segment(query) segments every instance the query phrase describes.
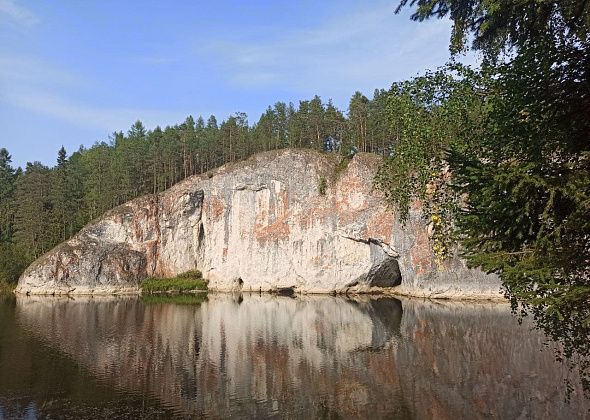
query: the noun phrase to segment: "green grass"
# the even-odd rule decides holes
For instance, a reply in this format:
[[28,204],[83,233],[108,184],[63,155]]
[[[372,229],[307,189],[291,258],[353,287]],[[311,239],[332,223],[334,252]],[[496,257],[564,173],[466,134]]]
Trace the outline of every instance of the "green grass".
[[141,301],[145,304],[149,305],[154,304],[165,304],[188,305],[198,305],[206,301],[207,301],[207,295],[203,293],[196,294],[150,294],[141,296]]
[[180,274],[175,277],[178,279],[198,279],[202,280],[202,274],[200,271],[196,270],[190,270],[188,271]]
[[141,283],[142,292],[147,293],[159,293],[170,292],[179,293],[195,291],[207,291],[207,283],[202,277],[200,272],[194,270],[183,273],[173,278],[148,278]]

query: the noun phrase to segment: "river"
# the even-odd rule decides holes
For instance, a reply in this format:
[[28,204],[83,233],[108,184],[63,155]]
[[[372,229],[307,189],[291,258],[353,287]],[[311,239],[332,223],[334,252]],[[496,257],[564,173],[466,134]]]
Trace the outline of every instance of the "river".
[[[588,418],[590,402],[582,396],[577,375],[556,361],[542,335],[527,322],[519,324],[505,303],[459,303],[362,297],[352,299],[328,296],[287,297],[252,294],[211,294],[205,299],[78,298],[6,297],[0,300],[0,418],[226,418],[438,418],[442,419],[477,418]],[[575,390],[569,402],[565,401],[564,380],[568,377]]]

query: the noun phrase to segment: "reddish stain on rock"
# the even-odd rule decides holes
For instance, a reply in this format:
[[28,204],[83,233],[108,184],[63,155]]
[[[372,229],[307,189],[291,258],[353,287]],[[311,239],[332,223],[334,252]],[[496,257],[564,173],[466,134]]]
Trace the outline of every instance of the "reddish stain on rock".
[[434,257],[431,250],[428,234],[425,229],[416,235],[416,241],[414,245],[410,250],[410,256],[412,264],[415,270],[416,274],[423,274],[431,270],[433,266]]
[[273,223],[266,226],[259,226],[255,227],[254,232],[257,240],[263,242],[268,242],[284,240],[288,240],[290,232],[289,226],[286,221],[286,217],[283,216]]
[[378,211],[370,217],[367,223],[367,233],[368,237],[378,239],[382,241],[388,243],[393,233],[393,226],[395,222],[395,215],[390,211],[384,208],[382,211]]
[[209,209],[209,213],[213,221],[218,221],[222,218],[225,208],[225,202],[222,197],[215,196],[211,196],[208,208]]

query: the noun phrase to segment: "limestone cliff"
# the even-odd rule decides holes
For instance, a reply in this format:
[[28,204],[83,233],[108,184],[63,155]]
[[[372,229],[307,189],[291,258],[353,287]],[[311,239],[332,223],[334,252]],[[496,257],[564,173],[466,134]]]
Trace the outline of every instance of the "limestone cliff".
[[[257,155],[244,162],[227,165],[207,174],[191,177],[160,194],[135,199],[106,213],[75,236],[38,259],[25,272],[19,281],[17,292],[35,294],[84,294],[135,291],[142,280],[151,275],[167,276],[198,268],[209,281],[209,288],[217,290],[267,291],[288,288],[302,292],[359,292],[394,286],[402,293],[426,296],[498,296],[500,284],[497,278],[466,267],[459,258],[450,258],[443,267],[436,267],[430,248],[428,233],[420,218],[417,206],[412,212],[409,222],[403,227],[371,185],[380,157],[360,153],[342,170],[338,170],[339,157],[311,151],[291,149]],[[320,187],[323,179],[326,185],[325,192]]]

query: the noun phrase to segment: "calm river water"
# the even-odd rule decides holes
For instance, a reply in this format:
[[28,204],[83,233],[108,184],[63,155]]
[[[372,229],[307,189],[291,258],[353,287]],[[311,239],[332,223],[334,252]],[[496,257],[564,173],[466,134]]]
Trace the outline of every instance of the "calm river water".
[[578,388],[576,376],[554,360],[552,352],[543,346],[544,338],[526,323],[519,325],[505,304],[440,303],[386,298],[349,300],[336,297],[291,297],[210,294],[205,302],[126,298],[0,298],[0,418],[166,418],[170,417],[251,418],[416,418],[420,419],[527,418],[567,419],[588,418],[590,403],[576,392],[569,402],[565,402],[563,380],[569,376]]

